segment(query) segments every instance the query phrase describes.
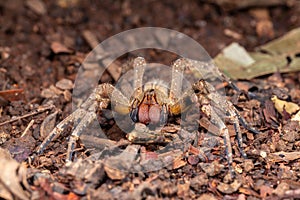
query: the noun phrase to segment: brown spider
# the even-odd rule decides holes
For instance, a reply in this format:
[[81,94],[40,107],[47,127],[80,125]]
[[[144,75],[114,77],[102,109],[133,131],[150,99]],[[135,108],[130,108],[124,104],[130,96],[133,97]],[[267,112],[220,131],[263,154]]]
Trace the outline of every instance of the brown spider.
[[[221,96],[217,92],[211,84],[203,80],[196,81],[190,90],[181,93],[181,86],[182,78],[181,73],[188,67],[192,67],[200,64],[200,68],[204,70],[208,69],[212,73],[216,73],[227,81],[233,86],[233,84],[210,63],[198,62],[194,62],[190,60],[182,58],[175,61],[172,66],[172,76],[170,90],[154,82],[147,83],[143,85],[142,78],[144,74],[146,64],[145,59],[141,57],[136,57],[133,62],[134,76],[134,92],[131,100],[126,97],[117,89],[112,85],[107,83],[99,84],[85,102],[76,110],[56,126],[44,141],[40,145],[36,151],[37,154],[41,154],[49,143],[56,137],[61,134],[64,129],[72,122],[78,122],[78,125],[74,127],[68,146],[67,161],[71,161],[76,142],[84,128],[96,118],[96,111],[104,109],[108,107],[113,102],[115,111],[124,115],[129,115],[133,122],[139,124],[162,126],[166,124],[169,116],[179,115],[189,109],[189,102],[195,97],[200,107],[200,111],[216,125],[220,130],[220,136],[224,136],[227,157],[231,174],[233,173],[232,164],[232,149],[228,130],[220,115],[226,116],[233,122],[236,132],[238,144],[242,156],[247,157],[242,147],[242,138],[240,130],[239,121],[247,129],[255,132],[240,115],[232,103],[226,100]],[[142,131],[137,128],[127,135],[128,140],[134,143],[143,143],[157,142],[155,132],[151,131]],[[146,135],[146,140],[144,132],[151,133]],[[114,98],[111,97],[114,93]],[[142,139],[138,136],[141,135]]]

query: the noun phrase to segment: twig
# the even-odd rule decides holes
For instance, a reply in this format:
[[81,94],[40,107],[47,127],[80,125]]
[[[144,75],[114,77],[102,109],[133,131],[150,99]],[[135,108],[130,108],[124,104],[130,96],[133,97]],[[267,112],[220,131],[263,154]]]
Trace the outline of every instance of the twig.
[[6,124],[14,122],[19,120],[25,118],[41,113],[47,111],[45,110],[49,110],[55,107],[54,105],[50,105],[50,106],[37,109],[38,110],[34,111],[31,113],[26,114],[22,116],[16,117],[12,119],[5,121],[1,123],[0,122],[0,126],[2,126]]
[[33,118],[29,123],[28,125],[22,134],[21,137],[24,137],[28,131],[31,126],[32,126],[34,122]]
[[[101,44],[100,43],[96,36],[91,31],[87,30],[86,30],[82,32],[82,34],[84,38],[92,49],[95,49],[92,51],[96,51],[97,55],[102,57],[101,58],[102,62],[105,63],[105,58],[107,56],[107,52],[104,51],[104,49],[97,45]],[[119,78],[121,74],[120,64],[118,63],[111,63],[106,69],[115,81],[117,81]],[[110,62],[112,60],[106,60],[106,62]],[[108,58],[106,58],[106,59],[110,59]]]

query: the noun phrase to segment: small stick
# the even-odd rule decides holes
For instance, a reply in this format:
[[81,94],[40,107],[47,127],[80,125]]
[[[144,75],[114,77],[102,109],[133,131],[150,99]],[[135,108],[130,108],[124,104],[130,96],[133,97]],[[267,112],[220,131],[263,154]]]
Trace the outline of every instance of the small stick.
[[[98,46],[100,43],[96,36],[91,31],[87,30],[86,30],[82,32],[82,34],[84,38],[87,42],[91,48],[95,50],[98,56],[102,56],[101,57],[102,62],[107,61],[105,62],[109,62],[112,60],[104,60],[110,58],[105,58],[110,54],[107,54],[101,46]],[[121,74],[120,64],[118,63],[110,63],[112,64],[108,66],[106,70],[108,71],[112,78],[116,81],[118,80]]]
[[6,124],[14,122],[19,120],[25,118],[41,113],[47,111],[45,110],[49,110],[55,107],[54,105],[50,105],[50,106],[37,109],[38,110],[34,111],[31,113],[26,114],[22,116],[16,117],[14,118],[1,123],[0,122],[0,126],[2,126]]
[[20,137],[24,137],[27,133],[30,127],[33,125],[34,121],[33,118],[29,123],[28,125]]

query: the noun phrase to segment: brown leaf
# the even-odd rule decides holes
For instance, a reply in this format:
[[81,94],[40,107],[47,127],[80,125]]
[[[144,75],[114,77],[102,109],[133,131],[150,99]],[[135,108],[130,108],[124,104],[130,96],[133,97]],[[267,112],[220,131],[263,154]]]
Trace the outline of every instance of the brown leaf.
[[10,90],[0,91],[0,96],[3,100],[4,101],[15,101],[24,100],[25,98],[24,94],[24,90],[22,89],[14,89]]

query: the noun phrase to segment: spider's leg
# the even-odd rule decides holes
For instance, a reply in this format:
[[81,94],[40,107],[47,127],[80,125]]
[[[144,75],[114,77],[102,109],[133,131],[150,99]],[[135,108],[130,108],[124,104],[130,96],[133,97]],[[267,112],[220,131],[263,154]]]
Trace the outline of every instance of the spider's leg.
[[112,92],[110,94],[109,96],[111,103],[113,107],[113,110],[120,114],[125,115],[129,113],[130,111],[130,104],[128,98],[125,96],[123,94],[120,90],[116,88],[112,85],[108,83],[106,89]]
[[236,134],[237,141],[238,143],[239,150],[241,154],[244,158],[247,158],[247,154],[245,153],[243,148],[242,146],[243,142],[242,135],[240,128],[239,121],[237,114],[237,113],[230,109],[229,111],[231,120],[233,123]]
[[67,153],[66,162],[72,161],[73,154],[75,146],[76,146],[76,142],[79,138],[82,132],[91,122],[97,118],[96,113],[93,111],[88,111],[84,116],[77,126],[76,127],[72,133],[70,137],[70,139],[68,145]]
[[172,76],[170,89],[170,93],[169,95],[170,99],[176,99],[182,95],[181,90],[182,92],[182,87],[183,73],[185,68],[186,62],[186,60],[182,58],[178,59],[172,64]]
[[186,91],[183,95],[182,92],[182,87],[183,73],[185,69],[186,61],[184,58],[179,58],[181,59],[177,59],[172,65],[172,73],[171,84],[169,94],[169,98],[171,101],[171,103],[169,105],[170,109],[170,113],[176,115],[181,113],[183,108],[182,107],[181,103],[184,102],[184,98],[188,97],[188,95],[192,92],[190,91]]
[[98,86],[97,86],[88,98],[84,103],[80,105],[80,107],[67,117],[58,124],[48,135],[41,144],[40,144],[35,152],[37,154],[41,154],[49,144],[54,138],[59,136],[68,125],[73,122],[78,124],[83,119],[84,119],[88,112],[95,112],[99,101],[100,105],[100,108],[104,108],[107,106],[107,102],[104,101],[104,99],[107,99],[113,90],[114,88],[112,85],[108,84],[102,84]]
[[214,123],[220,130],[220,137],[221,135],[224,139],[224,143],[226,151],[226,153],[228,164],[230,166],[228,166],[231,178],[233,178],[235,175],[235,173],[232,167],[233,159],[232,148],[230,140],[230,136],[227,128],[223,121],[212,108],[211,110],[211,118]]
[[145,69],[146,63],[145,59],[142,57],[138,57],[133,60],[134,75],[134,90],[137,94],[136,93],[136,97],[140,95],[143,91],[142,92],[143,81],[143,77]]
[[36,151],[37,154],[39,154],[43,153],[44,150],[54,138],[59,136],[63,131],[70,123],[75,121],[79,119],[79,118],[85,114],[79,109],[77,110],[71,114],[57,125],[48,135],[38,147]]
[[244,118],[240,115],[236,109],[235,110],[236,116],[237,116],[239,121],[245,129],[246,129],[256,134],[259,134],[260,132],[248,124]]

